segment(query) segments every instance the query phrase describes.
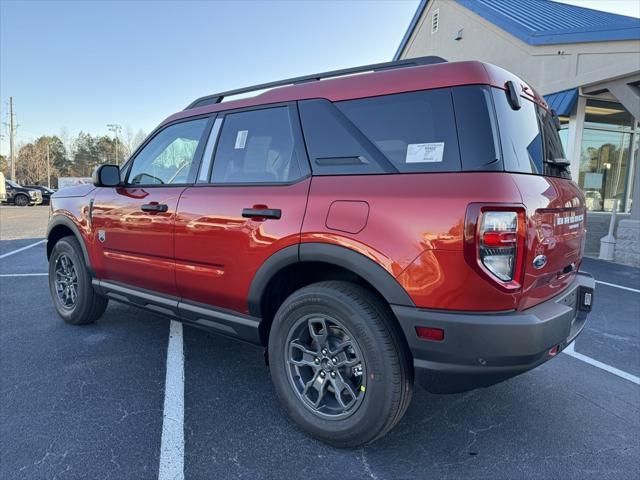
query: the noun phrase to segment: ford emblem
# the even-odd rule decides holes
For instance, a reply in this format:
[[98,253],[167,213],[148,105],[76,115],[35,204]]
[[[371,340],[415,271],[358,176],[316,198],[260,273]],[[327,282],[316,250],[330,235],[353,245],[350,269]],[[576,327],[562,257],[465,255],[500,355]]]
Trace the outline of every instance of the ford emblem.
[[547,257],[544,255],[539,255],[534,258],[533,263],[533,267],[536,269],[540,269],[544,267],[546,265],[547,261]]

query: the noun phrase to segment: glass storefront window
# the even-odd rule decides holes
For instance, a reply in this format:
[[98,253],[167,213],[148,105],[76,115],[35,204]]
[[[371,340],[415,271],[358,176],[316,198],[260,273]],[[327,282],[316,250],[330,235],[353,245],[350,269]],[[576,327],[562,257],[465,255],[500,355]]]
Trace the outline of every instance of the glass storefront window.
[[585,126],[582,138],[579,178],[578,183],[585,195],[588,209],[595,211],[611,211],[613,207],[613,200],[618,199],[618,211],[626,211],[627,189],[627,181],[629,173],[629,156],[631,137],[631,133],[590,128]]
[[633,127],[633,116],[620,104],[615,102],[599,100],[588,99],[586,104],[585,113],[585,127],[594,126],[599,128],[618,129],[628,129]]

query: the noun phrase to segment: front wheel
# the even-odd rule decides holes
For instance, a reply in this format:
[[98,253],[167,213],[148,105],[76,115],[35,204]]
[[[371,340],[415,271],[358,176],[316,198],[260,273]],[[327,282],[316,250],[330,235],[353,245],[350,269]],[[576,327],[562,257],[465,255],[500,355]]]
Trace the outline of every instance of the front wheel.
[[97,294],[93,288],[86,266],[80,245],[75,237],[69,236],[61,239],[54,245],[49,262],[49,288],[56,311],[65,322],[76,325],[93,323],[103,314],[107,306],[108,299]]
[[17,206],[24,207],[29,205],[29,199],[26,195],[20,194],[15,197],[14,201]]
[[293,420],[311,435],[335,447],[354,447],[369,443],[384,435],[401,419],[411,399],[413,378],[413,372],[407,347],[389,308],[373,293],[359,285],[340,281],[328,281],[310,285],[295,292],[285,301],[276,314],[269,337],[269,361],[271,373],[280,401]]

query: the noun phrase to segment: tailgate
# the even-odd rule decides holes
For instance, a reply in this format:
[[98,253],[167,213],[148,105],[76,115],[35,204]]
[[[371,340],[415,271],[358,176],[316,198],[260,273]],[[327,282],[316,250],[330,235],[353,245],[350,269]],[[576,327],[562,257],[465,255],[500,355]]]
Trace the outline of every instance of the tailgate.
[[532,175],[513,175],[514,179],[522,195],[523,201],[527,209],[527,251],[525,255],[523,288],[517,309],[522,310],[533,306],[558,294],[572,282],[580,265],[584,247],[586,213],[584,196],[575,183],[570,180],[560,178]]

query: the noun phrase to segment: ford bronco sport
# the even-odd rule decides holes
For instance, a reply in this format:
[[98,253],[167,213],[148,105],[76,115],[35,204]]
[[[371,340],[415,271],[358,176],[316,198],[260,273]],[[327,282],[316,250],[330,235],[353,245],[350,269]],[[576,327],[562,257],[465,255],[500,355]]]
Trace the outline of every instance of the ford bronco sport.
[[[53,195],[48,233],[49,284],[58,315],[71,324],[90,324],[102,315],[110,299],[166,315],[188,324],[264,347],[275,389],[286,412],[307,432],[334,446],[364,445],[384,435],[401,419],[410,402],[414,378],[432,392],[457,392],[490,385],[536,367],[562,351],[582,330],[593,300],[594,278],[579,271],[584,246],[585,198],[571,179],[557,131],[557,119],[531,85],[495,66],[477,62],[448,63],[434,56],[307,76],[204,97],[163,121],[122,167],[103,165],[94,172],[94,183],[63,190]],[[227,97],[267,89],[256,96],[222,102]]]

